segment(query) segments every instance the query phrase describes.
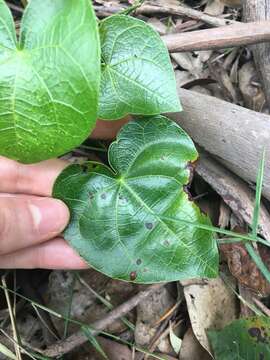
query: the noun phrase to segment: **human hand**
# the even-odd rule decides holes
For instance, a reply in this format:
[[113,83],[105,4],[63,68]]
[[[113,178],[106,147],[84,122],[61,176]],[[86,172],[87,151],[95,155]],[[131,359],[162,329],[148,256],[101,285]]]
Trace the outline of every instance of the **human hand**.
[[[59,269],[77,269],[88,268],[84,262],[69,246],[60,235],[68,223],[69,219],[69,211],[65,204],[58,200],[51,198],[54,181],[67,164],[67,162],[55,159],[32,165],[24,165],[0,156],[0,268],[36,268]],[[99,122],[93,134],[94,138],[113,138],[125,120],[118,122]]]

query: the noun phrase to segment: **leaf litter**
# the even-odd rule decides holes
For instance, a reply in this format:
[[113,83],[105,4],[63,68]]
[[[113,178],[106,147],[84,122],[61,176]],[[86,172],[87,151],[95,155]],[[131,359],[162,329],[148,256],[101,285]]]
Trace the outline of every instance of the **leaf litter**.
[[[183,360],[210,359],[210,352],[217,360],[235,359],[230,353],[232,348],[240,359],[254,360],[257,356],[260,360],[269,358],[269,317],[269,285],[256,265],[250,258],[243,244],[221,244],[222,256],[221,276],[214,280],[203,280],[188,284],[175,282],[167,284],[131,311],[125,317],[112,322],[106,330],[109,334],[97,336],[97,341],[109,359],[178,359]],[[57,339],[63,339],[81,328],[80,322],[89,324],[107,314],[111,309],[127,301],[139,292],[145,289],[145,285],[128,284],[112,280],[92,269],[88,271],[77,273],[78,277],[72,272],[46,271],[17,271],[17,286],[12,287],[14,277],[11,272],[7,278],[11,290],[17,292],[16,319],[17,330],[22,340],[22,347],[26,347],[34,357],[36,350],[55,343]],[[195,51],[171,54],[171,59],[177,80],[177,86],[207,94],[260,112],[269,113],[262,85],[249,47],[223,50]],[[237,212],[233,207],[229,211],[225,210],[224,201],[228,204],[228,200],[209,180],[209,174],[195,173],[190,191],[194,198],[203,199],[203,209],[210,215],[214,225],[218,225],[218,219],[222,216],[221,226],[240,232],[248,232],[247,218],[243,217],[245,202],[239,203]],[[208,28],[208,24],[201,20],[175,14],[134,12],[134,16],[148,23],[162,35],[192,31]],[[180,4],[216,17],[226,18],[236,21],[241,21],[242,2],[238,0],[223,0],[185,1],[155,1],[160,6],[176,7]],[[10,318],[3,302],[0,311],[1,332],[0,339],[2,352],[0,359],[6,359],[7,348],[14,350]],[[117,1],[98,0],[93,3],[97,14],[102,19],[111,14],[124,10],[137,1]],[[105,359],[98,346],[89,343],[69,354],[65,355],[64,359]],[[7,1],[14,14],[18,30],[22,7],[21,1]],[[170,341],[170,331],[173,323],[173,333],[183,341],[178,355]],[[270,269],[268,247],[259,245],[256,250]],[[250,318],[244,319],[239,309],[239,302],[250,310]],[[34,302],[44,307],[47,316],[35,311]],[[270,210],[269,202],[264,199],[264,213]],[[237,292],[237,287],[245,289],[243,299]],[[98,152],[86,152],[88,157],[102,155]],[[74,152],[69,155],[77,162],[78,155]],[[53,316],[60,313],[66,317],[65,321],[59,316]],[[28,287],[22,286],[26,281],[30,283]],[[91,142],[90,146],[101,145]],[[103,144],[108,149],[108,142]],[[136,263],[141,266],[140,259]],[[224,273],[227,279],[224,283]]]

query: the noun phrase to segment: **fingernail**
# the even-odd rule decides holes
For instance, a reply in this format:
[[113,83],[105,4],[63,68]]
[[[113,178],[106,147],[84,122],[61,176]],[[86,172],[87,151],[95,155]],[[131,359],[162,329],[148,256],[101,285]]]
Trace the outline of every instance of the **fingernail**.
[[67,225],[69,218],[69,212],[67,207],[64,203],[59,200],[46,198],[41,200],[34,200],[29,203],[29,209],[32,216],[34,226],[38,232],[42,235],[56,235],[61,233]]

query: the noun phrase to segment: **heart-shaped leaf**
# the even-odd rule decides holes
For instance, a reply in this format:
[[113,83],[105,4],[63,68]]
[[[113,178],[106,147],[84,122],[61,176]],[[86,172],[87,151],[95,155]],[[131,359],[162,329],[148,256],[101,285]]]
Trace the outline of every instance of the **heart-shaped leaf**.
[[4,1],[0,0],[0,150],[0,154],[25,162],[33,162],[60,155],[80,144],[94,127],[97,115],[98,98],[100,75],[100,50],[98,30],[95,16],[90,0],[31,0],[26,9],[21,24],[21,31],[20,38],[17,42],[14,24],[11,14]]
[[270,359],[270,319],[262,316],[236,320],[222,330],[218,331],[212,330],[207,332],[213,349],[216,360],[256,360],[254,359],[263,360]]
[[[150,283],[198,277],[213,277],[217,275],[218,259],[217,247],[212,232],[193,226],[191,222],[210,225],[208,218],[202,214],[195,204],[189,200],[184,188],[190,177],[190,163],[197,159],[197,153],[193,143],[186,133],[176,124],[162,116],[130,122],[123,127],[116,140],[109,149],[109,161],[111,168],[101,164],[89,163],[82,165],[72,165],[64,170],[54,185],[54,197],[63,200],[68,206],[71,212],[71,221],[65,232],[65,238],[78,253],[94,268],[114,278],[142,283]],[[181,219],[175,222],[170,218]]]
[[103,119],[118,119],[128,114],[154,115],[167,112],[173,112],[180,111],[181,107],[177,96],[175,79],[168,52],[158,33],[143,21],[130,17],[122,15],[115,15],[102,21],[100,25],[101,52],[102,68],[101,89],[99,111],[99,117]]

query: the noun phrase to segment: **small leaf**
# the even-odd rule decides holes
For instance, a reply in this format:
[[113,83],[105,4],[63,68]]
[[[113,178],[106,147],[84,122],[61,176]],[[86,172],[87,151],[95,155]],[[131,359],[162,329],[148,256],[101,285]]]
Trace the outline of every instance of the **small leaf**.
[[80,144],[88,135],[95,125],[97,113],[100,72],[100,50],[98,30],[95,16],[90,0],[32,0],[27,7],[22,18],[20,40],[16,39],[13,19],[4,1],[0,0],[0,151],[1,155],[25,162],[33,162],[54,157],[62,154]]
[[96,350],[101,356],[103,359],[107,359],[108,360],[108,358],[106,354],[99,343],[96,337],[92,335],[91,330],[86,326],[82,326],[81,329],[86,337],[87,337],[90,343]]
[[270,319],[266,317],[251,317],[253,318],[240,319],[233,322],[220,331],[213,331],[215,330],[208,331],[208,336],[212,346],[216,360],[256,360],[254,359],[263,360],[270,359]]
[[[0,343],[0,353],[7,357],[8,359],[15,360],[17,359],[16,355],[9,350],[6,346]],[[1,5],[0,7],[1,8]],[[1,12],[1,9],[0,10]]]
[[175,334],[171,325],[170,323],[170,331],[169,335],[170,339],[170,342],[173,348],[173,349],[177,355],[181,352],[180,351],[182,344],[182,339],[175,335]]
[[143,21],[128,16],[120,15],[116,15],[103,20],[100,25],[102,67],[101,92],[99,110],[99,117],[103,119],[118,119],[128,114],[154,115],[167,112],[173,112],[180,111],[181,107],[179,101],[176,90],[176,84],[173,70],[168,52],[158,33]]
[[[189,162],[194,162],[198,155],[193,143],[186,133],[175,123],[161,116],[131,122],[122,128],[116,140],[109,148],[109,161],[111,168],[101,164],[87,163],[83,165],[73,165],[65,169],[56,181],[54,188],[54,196],[66,202],[71,212],[71,222],[65,232],[65,237],[74,249],[94,268],[114,278],[141,283],[150,283],[200,277],[213,277],[217,276],[218,260],[217,246],[212,232],[192,226],[191,222],[210,225],[208,218],[202,214],[196,205],[190,201],[184,187],[189,182],[190,174]],[[174,221],[162,217],[172,217]],[[190,221],[185,225],[185,220]]]

